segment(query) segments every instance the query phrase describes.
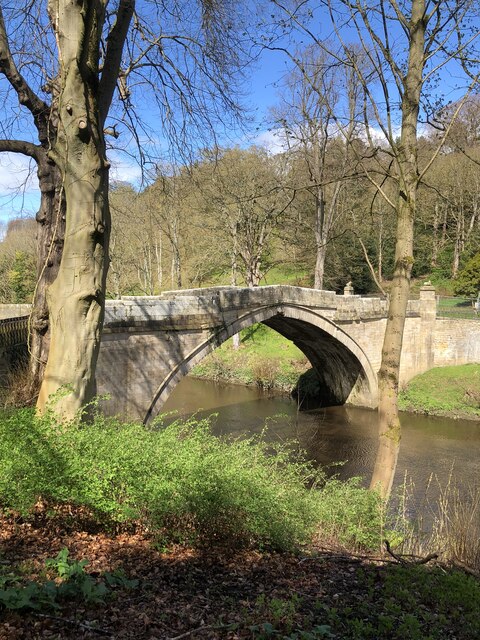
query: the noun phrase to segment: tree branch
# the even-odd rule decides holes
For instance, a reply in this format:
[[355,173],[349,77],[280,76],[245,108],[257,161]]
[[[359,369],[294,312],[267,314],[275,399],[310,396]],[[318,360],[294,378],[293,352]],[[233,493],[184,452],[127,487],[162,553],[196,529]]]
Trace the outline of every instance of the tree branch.
[[50,107],[36,95],[24,78],[19,72],[12,55],[9,45],[5,25],[2,8],[0,6],[0,71],[6,78],[16,93],[18,98],[19,104],[27,108],[32,114],[38,133],[41,144],[48,144],[48,123],[50,112]]
[[101,77],[99,89],[99,103],[100,121],[102,127],[104,125],[110,107],[120,71],[123,48],[134,12],[135,8],[135,0],[120,0],[116,21],[107,38],[106,54]]
[[39,162],[39,155],[42,150],[42,147],[27,141],[17,140],[4,139],[0,139],[0,152],[4,152],[17,153],[25,155],[33,158]]

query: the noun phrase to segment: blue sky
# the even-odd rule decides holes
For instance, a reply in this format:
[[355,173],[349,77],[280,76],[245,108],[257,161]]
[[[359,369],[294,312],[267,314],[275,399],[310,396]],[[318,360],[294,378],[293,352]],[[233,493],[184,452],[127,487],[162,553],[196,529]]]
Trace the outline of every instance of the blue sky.
[[[254,143],[270,145],[275,144],[275,138],[268,128],[269,107],[273,107],[278,100],[278,86],[288,70],[289,65],[286,55],[278,51],[264,51],[255,68],[251,69],[250,78],[245,84],[245,102],[253,117],[249,135],[237,132],[231,135],[227,144],[239,144],[243,146]],[[0,154],[0,221],[4,221],[20,215],[34,215],[38,207],[39,197],[34,164],[22,156],[10,154]],[[140,170],[137,164],[126,155],[120,156],[118,152],[111,152],[108,157],[112,163],[111,178],[115,180],[127,181],[138,184],[140,177]],[[459,96],[451,91],[456,81],[455,73],[444,69],[441,81],[450,100]],[[315,19],[315,26],[323,38],[333,36],[327,22],[317,15]],[[292,40],[300,44],[305,34],[291,34],[290,44],[293,48]],[[393,40],[402,41],[400,32],[396,33],[394,29],[390,34]],[[149,104],[145,103],[142,108],[148,114]],[[347,22],[345,26],[347,32],[353,32]],[[149,118],[153,130],[155,128],[153,119]],[[154,134],[161,140],[161,132]],[[480,19],[477,20],[480,28]]]

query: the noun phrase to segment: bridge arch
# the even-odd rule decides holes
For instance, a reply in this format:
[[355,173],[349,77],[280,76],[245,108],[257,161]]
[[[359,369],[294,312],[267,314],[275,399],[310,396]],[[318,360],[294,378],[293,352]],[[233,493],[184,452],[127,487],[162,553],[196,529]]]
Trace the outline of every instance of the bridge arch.
[[283,303],[276,305],[265,305],[249,311],[226,323],[199,344],[179,362],[174,366],[158,387],[144,418],[144,424],[160,411],[161,407],[180,380],[207,355],[236,333],[257,323],[262,323],[272,328],[291,341],[304,353],[318,373],[321,381],[326,387],[331,398],[330,404],[340,404],[355,400],[356,404],[372,407],[376,406],[377,392],[377,378],[366,354],[359,344],[337,325],[316,311],[301,305]]

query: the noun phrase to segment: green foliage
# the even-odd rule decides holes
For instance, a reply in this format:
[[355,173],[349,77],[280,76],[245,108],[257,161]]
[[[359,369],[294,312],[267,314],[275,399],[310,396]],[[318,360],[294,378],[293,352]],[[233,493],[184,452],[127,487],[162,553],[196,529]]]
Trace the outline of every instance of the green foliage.
[[7,275],[8,285],[10,292],[10,301],[13,303],[27,303],[31,302],[32,296],[34,291],[36,280],[36,268],[34,256],[30,255],[23,251],[16,251],[14,258]]
[[231,340],[226,341],[223,345],[205,358],[192,371],[192,375],[213,380],[220,380],[250,385],[255,385],[265,389],[278,389],[290,392],[296,384],[298,377],[307,368],[307,360],[303,353],[291,342],[272,329],[262,324],[255,324],[241,332],[241,345],[239,350],[233,350]]
[[55,573],[57,580],[47,580],[43,582],[30,581],[23,583],[21,576],[11,573],[4,575],[0,575],[0,603],[5,609],[22,610],[59,609],[62,601],[69,599],[79,600],[88,603],[102,603],[110,592],[112,588],[119,587],[126,589],[135,588],[138,584],[138,580],[128,580],[121,572],[105,573],[96,579],[85,571],[88,560],[75,561],[69,559],[69,549],[63,548],[56,557],[45,560],[45,570]]
[[441,415],[450,415],[456,417],[480,417],[480,406],[478,389],[480,388],[480,365],[474,364],[435,368],[421,375],[415,377],[399,395],[399,406],[401,410],[415,411],[428,414]]
[[[339,569],[338,583],[333,586],[337,595],[341,595],[332,607],[332,600],[324,597],[314,602],[309,598],[306,602],[295,593],[290,599],[259,597],[246,615],[246,626],[255,640],[266,640],[270,638],[285,640],[315,640],[319,638],[334,638],[346,640],[441,640],[448,638],[467,640],[480,637],[480,621],[478,614],[480,603],[480,583],[473,577],[457,571],[448,573],[442,569],[419,566],[382,566],[366,565],[349,571]],[[347,585],[352,580],[352,589]]]
[[[432,284],[435,288],[437,295],[442,296],[454,296],[454,282],[451,278],[450,275],[446,276],[437,270],[432,270],[428,277]],[[422,278],[420,281],[422,285],[426,278]]]
[[[285,285],[300,286],[307,287],[312,285],[309,275],[308,270],[303,267],[291,266],[286,262],[287,256],[283,255],[283,259],[279,265],[274,267],[267,272],[264,277],[261,284],[272,285],[282,284]],[[281,251],[284,252],[284,245],[282,245]]]
[[[346,234],[336,239],[332,244],[327,256],[325,267],[325,281],[324,288],[342,293],[344,288],[348,281],[351,281],[356,294],[364,294],[377,290],[373,280],[368,266],[365,260],[362,248],[356,237],[351,234]],[[375,251],[372,235],[366,239],[366,243],[371,259],[375,262]]]
[[361,478],[352,478],[346,481],[341,481],[336,478],[331,478],[324,485],[319,502],[319,520],[321,524],[321,536],[337,541],[349,548],[360,548],[374,550],[378,550],[382,543],[382,539],[385,534],[385,508],[379,493],[361,488]]
[[251,440],[228,444],[212,436],[206,423],[192,420],[167,427],[148,430],[141,425],[98,419],[88,428],[75,423],[66,426],[57,424],[50,419],[36,420],[29,412],[21,411],[1,421],[0,428],[0,501],[3,507],[28,513],[40,497],[48,503],[68,503],[87,507],[98,521],[105,524],[139,519],[168,540],[195,541],[220,539],[236,539],[240,542],[288,549],[306,541],[312,536],[317,522],[317,495],[304,487],[316,477],[313,469],[301,462],[288,464],[289,454],[286,446],[273,450],[272,446]]
[[336,608],[318,602],[318,614],[332,629],[333,637],[348,640],[376,640],[380,639],[401,640],[441,640],[454,637],[460,640],[469,640],[480,636],[480,620],[477,614],[480,603],[480,584],[476,579],[461,572],[447,573],[440,569],[431,569],[424,567],[391,566],[380,568],[367,568],[358,572],[355,579],[362,584],[362,597],[358,599],[358,594],[339,602]]
[[468,261],[458,274],[457,278],[454,285],[454,292],[458,295],[462,295],[476,297],[480,291],[480,251]]
[[[5,417],[0,423],[0,506],[29,514],[40,498],[50,506],[65,503],[86,507],[95,521],[105,526],[140,520],[155,532],[161,544],[173,541],[198,543],[227,540],[242,544],[289,550],[309,541],[320,528],[325,535],[362,548],[378,548],[382,529],[383,507],[377,495],[361,488],[357,479],[343,483],[335,479],[326,479],[325,475],[299,459],[293,460],[289,446],[267,444],[255,439],[228,443],[211,435],[207,422],[192,419],[165,427],[159,424],[150,429],[138,424],[124,424],[112,419],[97,418],[91,426],[84,426],[75,422],[68,425],[56,423],[53,418],[35,419],[31,412],[22,410]],[[60,557],[56,566],[66,575],[77,570]]]

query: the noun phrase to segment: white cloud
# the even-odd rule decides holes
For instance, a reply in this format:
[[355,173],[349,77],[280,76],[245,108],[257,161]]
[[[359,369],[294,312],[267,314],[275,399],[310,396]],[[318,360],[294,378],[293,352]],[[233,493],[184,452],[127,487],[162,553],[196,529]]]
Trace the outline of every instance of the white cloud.
[[140,183],[142,179],[142,174],[141,167],[133,160],[130,162],[126,161],[111,153],[109,159],[111,163],[110,178],[113,181],[125,182],[136,185]]
[[20,154],[6,153],[0,153],[0,194],[5,195],[12,194],[19,191],[30,192],[38,191],[38,182],[36,174],[36,163],[29,158]]
[[283,153],[288,149],[288,145],[284,130],[280,128],[275,129],[271,129],[261,132],[252,139],[252,144],[266,148],[270,153],[274,154]]
[[29,216],[34,214],[38,209],[40,197],[36,172],[36,165],[34,161],[23,155],[10,153],[0,153],[0,222],[20,216]]

